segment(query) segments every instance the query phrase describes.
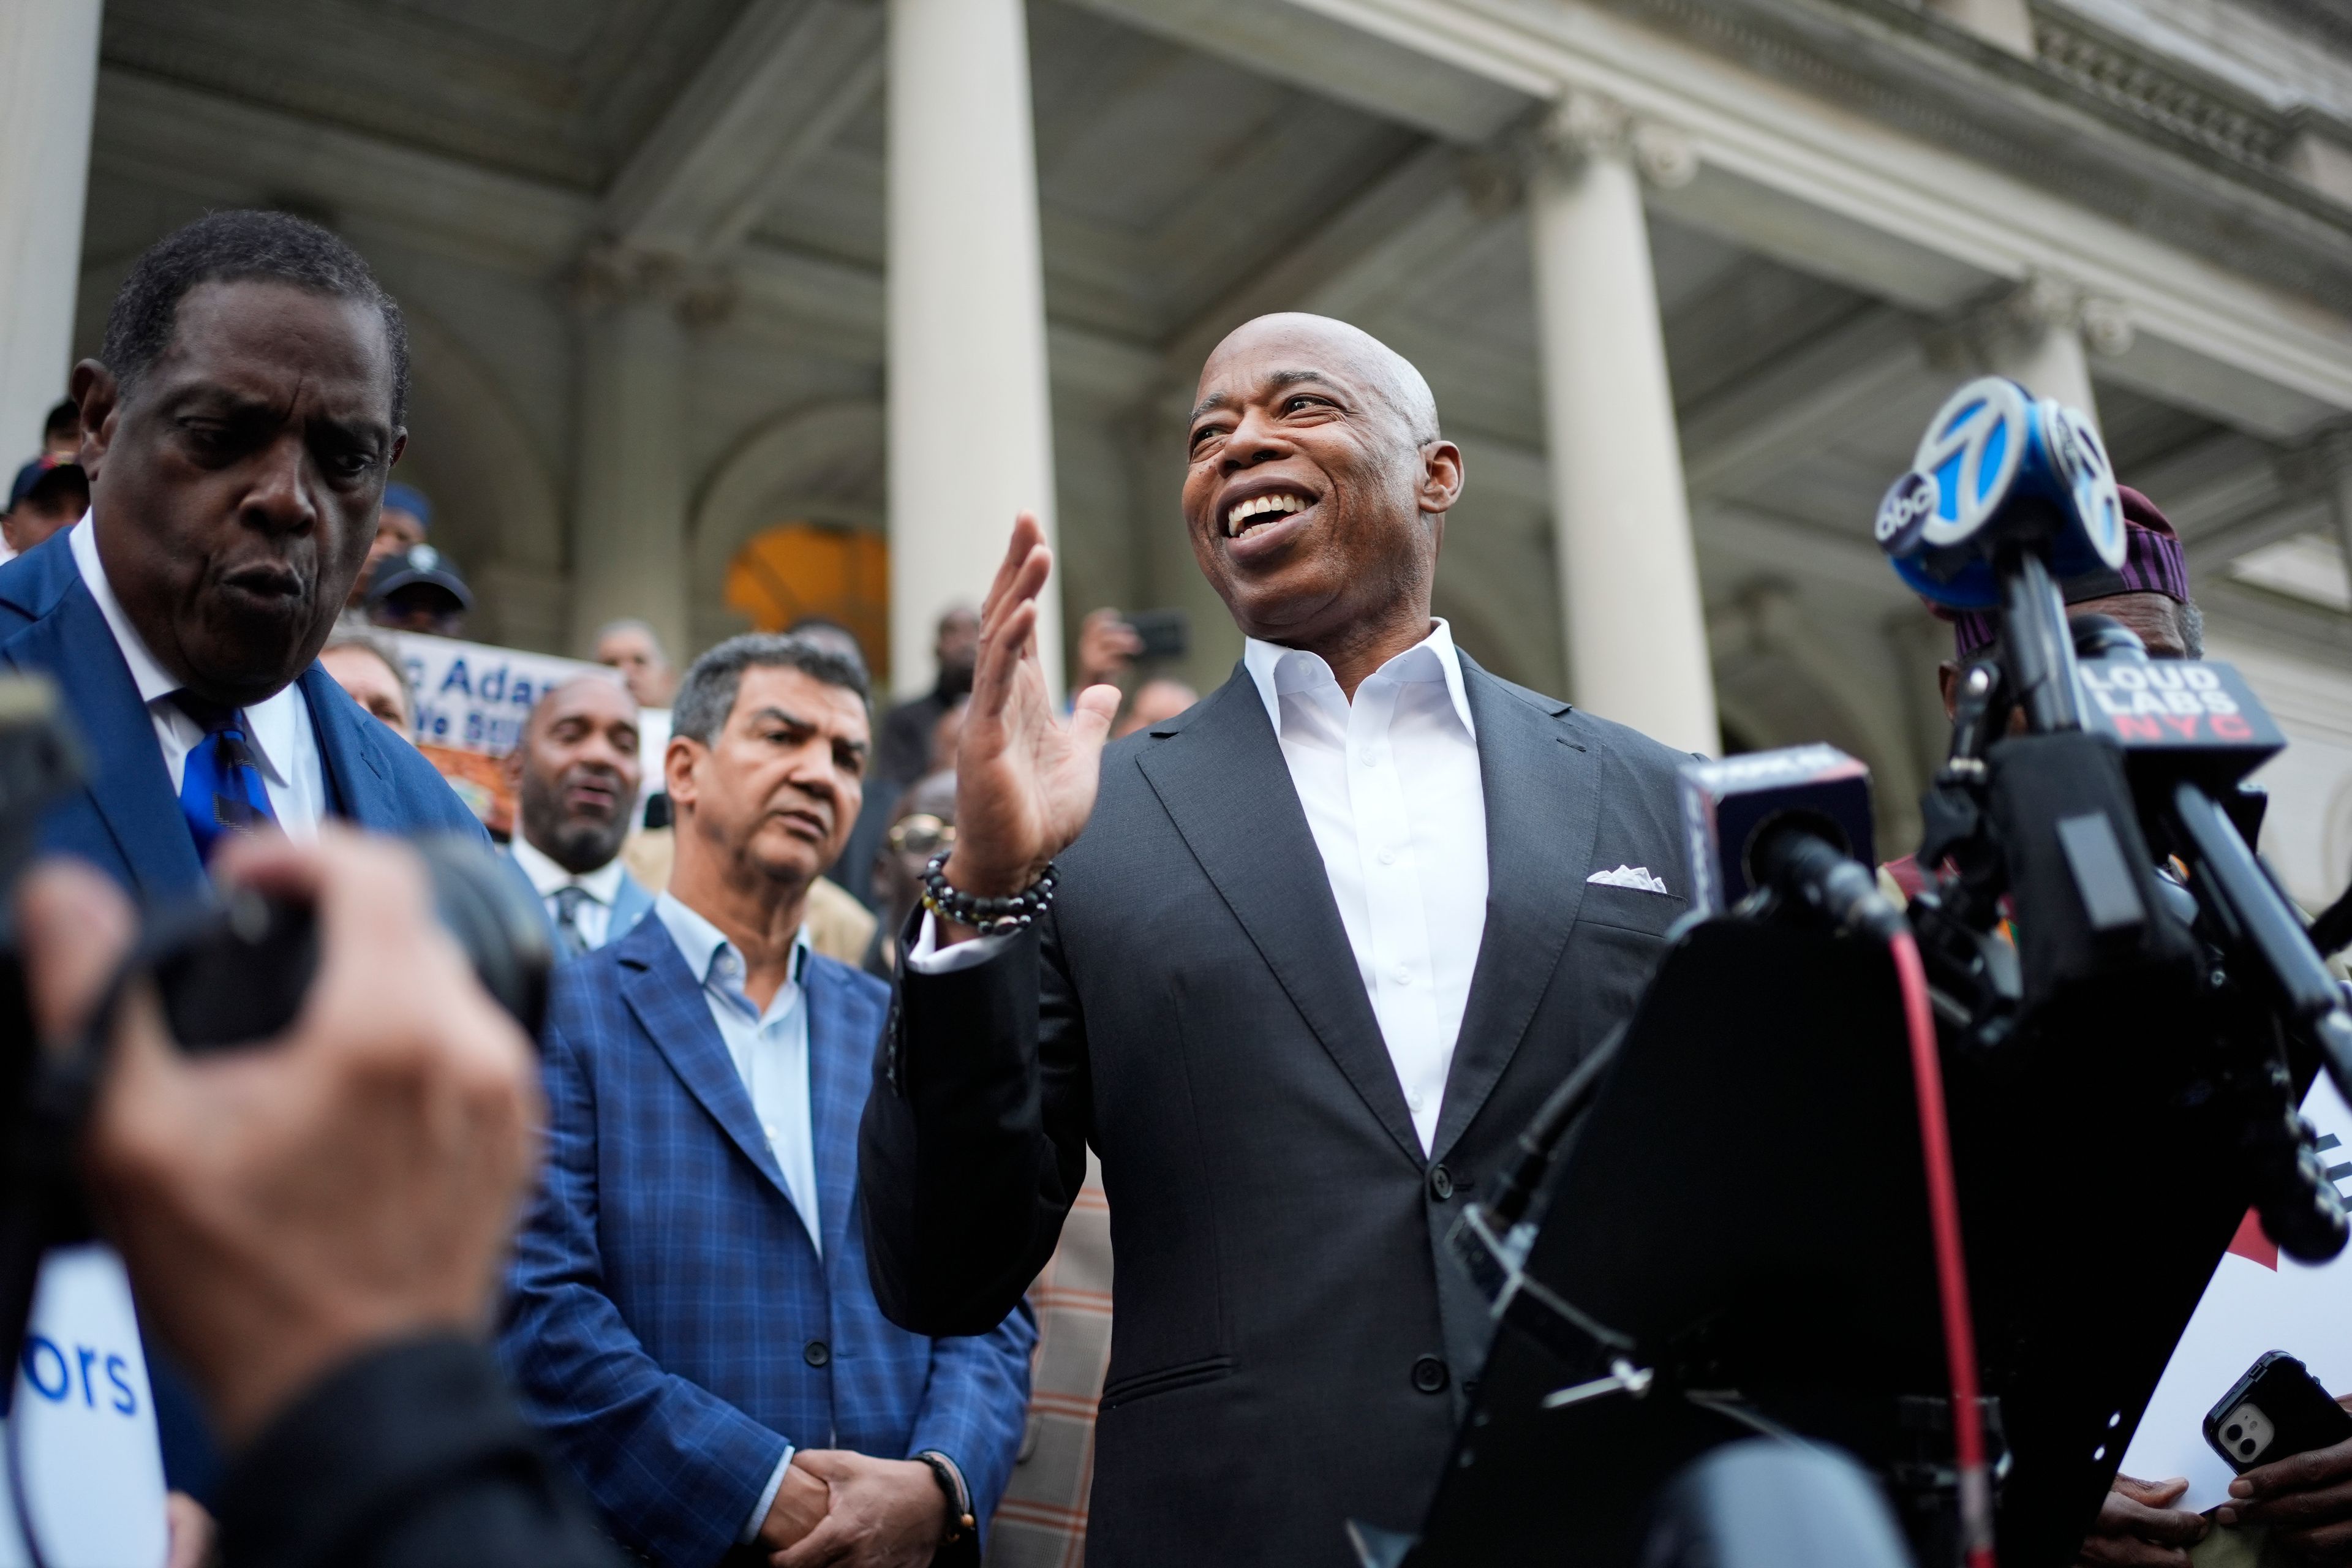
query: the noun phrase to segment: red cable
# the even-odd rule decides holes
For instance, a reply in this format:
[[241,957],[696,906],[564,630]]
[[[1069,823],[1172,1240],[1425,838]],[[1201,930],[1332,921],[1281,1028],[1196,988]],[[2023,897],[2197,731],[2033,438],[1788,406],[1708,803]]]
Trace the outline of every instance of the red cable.
[[1956,1455],[1958,1475],[1961,1536],[1968,1568],[1994,1568],[1992,1513],[1979,1400],[1979,1375],[1939,1054],[1925,972],[1913,933],[1904,929],[1889,942],[1901,991],[1915,1082],[1950,1384]]

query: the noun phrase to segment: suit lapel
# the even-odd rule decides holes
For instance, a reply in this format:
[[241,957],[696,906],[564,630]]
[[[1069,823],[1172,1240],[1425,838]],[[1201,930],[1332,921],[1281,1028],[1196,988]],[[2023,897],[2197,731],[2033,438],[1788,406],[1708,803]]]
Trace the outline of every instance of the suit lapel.
[[812,957],[808,966],[804,1004],[808,1007],[811,1121],[824,1251],[827,1260],[845,1256],[853,1214],[859,1127],[867,1086],[872,1082],[871,1052],[859,1054],[854,1005],[836,975]]
[[1332,895],[1328,879],[1257,689],[1244,669],[1234,676],[1176,729],[1137,754],[1138,764],[1196,859],[1341,1072],[1417,1168],[1425,1159]]
[[666,926],[657,921],[644,923],[621,942],[622,994],[640,1026],[697,1100],[789,1205],[790,1196],[745,1087],[710,1016],[708,1003]]
[[105,618],[86,586],[78,582],[60,597],[52,612],[22,630],[1,650],[16,668],[43,671],[58,683],[64,710],[71,716],[89,752],[88,791],[142,896],[149,900],[185,896],[205,886],[205,872],[176,800],[150,717]]
[[360,710],[316,662],[298,679],[320,751],[331,811],[344,819],[376,831],[396,833],[404,826],[385,776],[371,748],[383,742],[381,737],[368,731],[381,723]]
[[1486,817],[1489,897],[1480,950],[1433,1143],[1433,1158],[1443,1160],[1475,1117],[1512,1058],[1556,968],[1580,905],[1597,831],[1596,764],[1565,719],[1567,704],[1536,705],[1483,670],[1462,655],[1465,693],[1476,731]]

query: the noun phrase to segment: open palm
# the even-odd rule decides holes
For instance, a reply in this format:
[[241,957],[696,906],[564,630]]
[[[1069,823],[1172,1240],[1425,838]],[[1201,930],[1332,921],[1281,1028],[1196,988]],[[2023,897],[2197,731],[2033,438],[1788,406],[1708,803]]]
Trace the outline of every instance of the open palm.
[[1030,885],[1084,827],[1097,795],[1100,753],[1119,699],[1116,689],[1098,685],[1081,694],[1066,723],[1056,711],[1036,647],[1038,598],[1050,574],[1052,556],[1034,516],[1022,513],[984,604],[971,703],[960,740],[957,764],[958,837],[945,873],[952,888],[982,897],[1006,896]]

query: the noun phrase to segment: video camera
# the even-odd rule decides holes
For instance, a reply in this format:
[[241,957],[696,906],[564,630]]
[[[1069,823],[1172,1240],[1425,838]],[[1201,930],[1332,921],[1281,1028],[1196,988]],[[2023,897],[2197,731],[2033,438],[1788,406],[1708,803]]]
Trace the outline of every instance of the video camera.
[[[1960,674],[1949,750],[1924,798],[1923,889],[1901,909],[1875,874],[1866,771],[1825,745],[1690,765],[1684,775],[1694,903],[1630,1026],[1576,1068],[1522,1134],[1514,1163],[1455,1226],[1450,1247],[1488,1300],[1496,1336],[1469,1417],[1419,1537],[1357,1536],[1365,1562],[1436,1568],[1574,1554],[1590,1563],[1684,1562],[1693,1496],[1734,1497],[1706,1456],[1754,1436],[1858,1459],[1925,1565],[2072,1563],[2203,1285],[2250,1204],[2282,1250],[2315,1261],[2345,1247],[2347,1219],[2297,1107],[2322,1067],[2352,1094],[2352,1016],[2321,954],[2352,934],[2352,897],[2309,929],[2251,849],[2264,802],[2242,781],[2284,742],[2238,673],[2220,663],[2151,659],[2135,634],[2107,616],[2066,617],[2059,582],[2126,559],[2126,518],[2104,447],[2086,417],[1996,376],[1966,384],[1940,409],[1876,515],[1875,536],[1906,583],[1935,603],[1997,616],[1999,641]],[[1809,1562],[1883,1562],[1812,1536]],[[1717,1517],[1697,1536],[1738,1534]]]
[[[0,678],[0,1343],[14,1351],[24,1340],[42,1258],[49,1249],[89,1238],[91,1225],[77,1175],[77,1149],[105,1073],[115,1008],[132,986],[152,984],[173,1037],[185,1051],[206,1052],[260,1045],[283,1033],[299,1013],[320,963],[320,934],[311,908],[248,892],[148,911],[143,930],[88,1026],[74,1041],[42,1043],[32,1018],[14,930],[16,887],[37,847],[43,815],[83,781],[82,753],[49,682],[39,677]],[[535,1037],[544,1011],[553,955],[543,919],[524,887],[479,844],[452,835],[415,840],[428,872],[436,910],[489,994]],[[10,1393],[0,1393],[0,1417],[8,1415]]]

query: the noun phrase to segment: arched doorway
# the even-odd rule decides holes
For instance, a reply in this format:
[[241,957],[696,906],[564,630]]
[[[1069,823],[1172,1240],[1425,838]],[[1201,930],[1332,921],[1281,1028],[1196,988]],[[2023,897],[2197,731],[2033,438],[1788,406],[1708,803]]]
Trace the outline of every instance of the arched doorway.
[[888,689],[888,552],[886,539],[872,531],[793,520],[761,531],[738,550],[726,571],[725,603],[750,617],[758,629],[778,632],[810,616],[835,621],[849,628],[866,652],[877,689]]

